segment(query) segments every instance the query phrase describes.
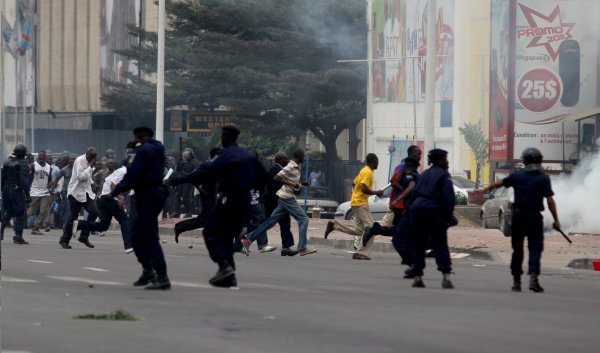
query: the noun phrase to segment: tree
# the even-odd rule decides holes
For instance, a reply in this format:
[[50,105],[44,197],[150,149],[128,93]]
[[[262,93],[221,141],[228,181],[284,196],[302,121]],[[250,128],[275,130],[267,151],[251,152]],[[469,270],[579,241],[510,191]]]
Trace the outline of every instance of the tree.
[[[365,115],[367,67],[337,63],[341,58],[363,58],[366,52],[366,28],[364,0],[347,0],[341,6],[338,0],[184,0],[167,2],[169,21],[165,66],[165,107],[186,106],[194,110],[210,110],[225,106],[254,122],[247,126],[249,133],[269,137],[282,134],[287,137],[299,134],[299,130],[309,130],[325,145],[327,161],[337,160],[336,139],[343,130],[356,125]],[[133,77],[131,85],[113,84],[111,92],[102,98],[106,107],[132,115],[132,109],[153,109],[153,84]],[[144,40],[143,44],[119,53],[139,61],[140,68],[145,74],[155,72],[156,35],[132,26],[131,33]]]
[[459,131],[464,137],[465,141],[470,148],[475,158],[476,166],[476,184],[475,188],[479,188],[481,181],[481,171],[489,159],[488,146],[488,139],[486,138],[483,130],[479,124],[469,123],[465,123],[463,127],[459,127]]

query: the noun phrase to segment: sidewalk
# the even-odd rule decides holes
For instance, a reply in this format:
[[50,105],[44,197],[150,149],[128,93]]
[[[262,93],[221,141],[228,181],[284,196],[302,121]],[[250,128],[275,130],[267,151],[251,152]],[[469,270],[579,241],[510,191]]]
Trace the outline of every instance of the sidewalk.
[[[458,227],[450,228],[448,237],[451,252],[468,254],[474,258],[494,261],[509,264],[512,252],[510,238],[505,237],[499,230],[478,228],[470,222],[461,220]],[[550,268],[561,268],[592,269],[591,260],[600,260],[600,235],[581,235],[573,234],[569,235],[573,242],[572,246],[561,236],[557,233],[547,233],[545,239],[545,247],[542,259],[542,266]],[[309,224],[308,233],[309,243],[319,248],[333,248],[353,251],[352,241],[353,237],[338,231],[332,232],[326,241],[323,236],[328,220],[322,219],[311,219]],[[373,247],[373,252],[396,253],[391,243],[391,238],[378,236]],[[171,219],[160,222],[160,235],[165,236],[174,236],[174,224],[184,219],[175,220]],[[269,244],[281,247],[281,240],[278,224],[268,232]],[[184,233],[180,237],[181,241],[185,239],[202,238],[201,229]],[[294,220],[292,220],[292,232],[297,242],[298,229]],[[114,222],[110,229],[119,230],[119,225]]]

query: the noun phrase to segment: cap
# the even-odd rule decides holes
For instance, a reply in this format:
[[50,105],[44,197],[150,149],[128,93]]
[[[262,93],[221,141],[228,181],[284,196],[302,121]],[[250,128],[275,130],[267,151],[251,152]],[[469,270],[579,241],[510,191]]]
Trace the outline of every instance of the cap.
[[154,133],[152,129],[148,127],[138,127],[133,130],[134,135],[143,134],[153,137],[154,135]]

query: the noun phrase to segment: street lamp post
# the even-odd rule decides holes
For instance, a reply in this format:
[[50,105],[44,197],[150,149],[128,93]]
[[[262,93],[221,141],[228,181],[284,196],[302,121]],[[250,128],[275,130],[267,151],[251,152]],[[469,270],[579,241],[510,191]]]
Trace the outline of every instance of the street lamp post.
[[[309,180],[309,162],[310,158],[309,155],[310,147],[310,143],[308,142],[306,143],[305,160],[305,180],[308,184]],[[307,204],[308,192],[308,187],[310,186],[305,186],[304,189],[304,210],[306,214],[308,208]]]

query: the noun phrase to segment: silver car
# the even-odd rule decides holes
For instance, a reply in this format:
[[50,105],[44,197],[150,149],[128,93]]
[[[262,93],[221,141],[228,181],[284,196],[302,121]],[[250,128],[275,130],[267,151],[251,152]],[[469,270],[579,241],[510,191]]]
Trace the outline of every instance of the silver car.
[[508,188],[502,187],[497,189],[492,193],[484,195],[487,200],[481,207],[480,216],[482,228],[491,228],[500,229],[505,235],[509,235],[512,218],[512,203],[514,200],[513,188]]
[[[312,209],[317,206],[320,208],[320,217],[326,219],[333,219],[336,211],[338,207],[338,203],[334,200],[327,187],[319,187],[311,186],[306,189],[307,193],[306,202],[307,209],[306,211],[308,216],[312,218]],[[304,188],[296,197],[298,203],[303,209],[305,204],[304,195]]]

